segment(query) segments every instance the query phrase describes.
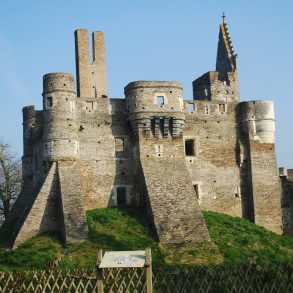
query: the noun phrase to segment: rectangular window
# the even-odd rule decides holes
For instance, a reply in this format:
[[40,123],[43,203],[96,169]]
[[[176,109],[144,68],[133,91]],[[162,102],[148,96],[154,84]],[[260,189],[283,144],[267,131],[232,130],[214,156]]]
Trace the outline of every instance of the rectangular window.
[[195,184],[193,185],[196,197],[196,199],[199,199],[199,188],[198,184]]
[[188,103],[188,110],[191,114],[192,113],[195,111],[195,107],[194,103]]
[[159,105],[164,105],[164,96],[157,96],[156,99],[157,97],[156,104]]
[[46,97],[46,108],[51,108],[53,105],[53,101],[52,96],[48,96],[50,97]]
[[195,156],[195,144],[193,139],[186,139],[185,142],[185,155],[188,156]]
[[126,187],[117,187],[116,191],[117,199],[117,206],[122,206],[126,205],[127,201],[126,194]]
[[219,104],[219,112],[220,114],[224,114],[226,111],[226,105],[224,104]]
[[208,114],[206,115],[210,114],[210,110],[209,105],[205,105],[205,114]]
[[124,140],[123,138],[115,138],[115,149],[116,153],[119,153],[124,152],[125,149]]
[[93,112],[94,108],[94,102],[92,101],[86,101],[86,111],[89,112]]

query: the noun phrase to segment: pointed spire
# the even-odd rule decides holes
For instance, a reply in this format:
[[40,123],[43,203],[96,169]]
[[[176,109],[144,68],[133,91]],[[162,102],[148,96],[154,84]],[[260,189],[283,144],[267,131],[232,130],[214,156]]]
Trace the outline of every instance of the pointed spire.
[[237,70],[236,60],[237,54],[234,53],[232,42],[230,37],[225,15],[223,12],[223,17],[222,15],[223,21],[221,25],[220,23],[220,28],[218,44],[217,55],[216,67],[216,71],[221,72],[232,72]]

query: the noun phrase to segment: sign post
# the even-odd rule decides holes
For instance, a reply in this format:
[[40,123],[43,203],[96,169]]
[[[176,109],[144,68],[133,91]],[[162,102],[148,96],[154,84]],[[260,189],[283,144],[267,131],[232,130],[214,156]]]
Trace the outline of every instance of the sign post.
[[148,248],[144,251],[115,251],[105,252],[104,256],[101,248],[97,252],[97,261],[96,265],[97,269],[97,281],[98,293],[104,293],[103,276],[103,268],[141,268],[145,267],[146,279],[146,285],[147,293],[153,293],[152,278],[152,267],[151,250],[152,249]]

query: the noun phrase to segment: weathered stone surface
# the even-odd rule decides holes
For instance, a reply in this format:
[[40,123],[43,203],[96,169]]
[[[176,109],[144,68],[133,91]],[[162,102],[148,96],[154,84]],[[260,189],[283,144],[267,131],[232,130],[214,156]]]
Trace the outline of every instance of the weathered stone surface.
[[64,237],[66,242],[73,242],[82,241],[87,238],[87,234],[88,230],[86,220],[82,194],[80,180],[79,166],[76,162],[66,161],[58,161],[58,171],[60,182],[61,208],[63,216],[64,230]]
[[[80,241],[87,237],[85,211],[90,209],[131,204],[143,209],[147,212],[158,238],[162,243],[186,245],[210,239],[200,209],[217,211],[235,216],[241,216],[278,233],[282,233],[282,211],[286,233],[292,228],[292,205],[284,204],[281,210],[281,188],[277,173],[274,142],[275,123],[273,103],[269,101],[240,102],[236,58],[228,32],[227,23],[220,26],[216,71],[210,71],[193,82],[193,99],[183,100],[182,83],[167,81],[137,81],[129,83],[124,89],[125,100],[107,98],[104,35],[100,32],[93,33],[93,62],[90,61],[88,31],[83,29],[75,31],[77,79],[77,96],[75,92],[73,75],[65,73],[50,73],[43,77],[43,110],[36,111],[32,105],[23,109],[24,152],[23,165],[24,190],[15,205],[11,217],[21,223],[22,229],[17,238],[16,245],[39,232],[50,230],[60,230],[67,242]],[[23,206],[28,207],[29,213],[19,216]],[[30,224],[33,230],[28,230]]]
[[56,163],[53,163],[40,190],[32,204],[28,203],[23,207],[22,216],[19,220],[15,228],[18,229],[16,239],[15,237],[14,247],[16,247],[37,234],[42,233],[49,231],[59,231],[61,225],[60,221],[61,221],[58,199],[59,188],[58,183],[58,176],[57,172]]
[[283,193],[282,201],[283,217],[283,224],[284,234],[286,235],[293,236],[293,182],[288,180],[289,179],[285,177],[287,176],[281,176],[282,189]]
[[145,159],[141,160],[142,169],[145,180],[148,200],[150,204],[150,212],[153,216],[154,225],[158,239],[162,244],[183,245],[193,244],[197,242],[206,241],[210,241],[208,231],[191,182],[184,160],[180,159]]

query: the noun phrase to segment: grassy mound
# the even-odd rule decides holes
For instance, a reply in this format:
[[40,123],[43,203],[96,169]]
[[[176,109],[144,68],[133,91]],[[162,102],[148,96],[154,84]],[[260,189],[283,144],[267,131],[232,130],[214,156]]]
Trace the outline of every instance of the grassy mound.
[[116,208],[98,209],[87,212],[87,219],[89,227],[89,239],[81,244],[62,245],[61,237],[56,233],[50,233],[34,237],[15,250],[0,249],[0,270],[23,269],[42,269],[50,267],[52,261],[58,259],[62,268],[95,267],[97,247],[106,250],[141,250],[151,246],[154,264],[183,264],[195,265],[204,264],[234,263],[246,263],[251,260],[259,262],[274,262],[293,261],[293,238],[279,236],[240,218],[236,218],[213,212],[203,212],[212,239],[216,246],[209,243],[202,243],[193,248],[166,248],[159,245],[150,234],[150,229],[146,220],[142,214],[129,208],[120,209]]

